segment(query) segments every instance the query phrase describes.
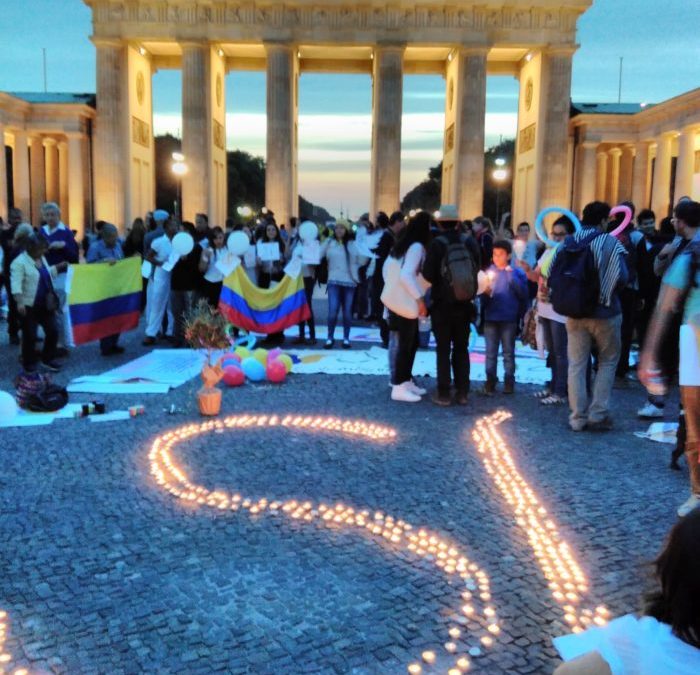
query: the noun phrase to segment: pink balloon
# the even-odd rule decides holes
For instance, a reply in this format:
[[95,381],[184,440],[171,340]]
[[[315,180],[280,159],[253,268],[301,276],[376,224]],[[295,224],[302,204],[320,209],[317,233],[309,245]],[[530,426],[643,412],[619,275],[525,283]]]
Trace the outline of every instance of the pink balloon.
[[283,351],[283,350],[279,348],[276,348],[269,351],[267,357],[267,362],[269,363],[274,360],[281,355],[282,355]]
[[245,376],[241,368],[233,365],[229,365],[224,368],[223,382],[228,386],[233,387],[242,386],[245,382]]
[[625,205],[619,205],[610,210],[610,218],[620,213],[624,214],[623,223],[613,231],[609,233],[615,237],[621,234],[627,228],[631,221],[633,216],[631,208]]
[[266,370],[267,379],[273,383],[281,383],[285,380],[287,372],[284,363],[278,360],[273,360],[268,362]]

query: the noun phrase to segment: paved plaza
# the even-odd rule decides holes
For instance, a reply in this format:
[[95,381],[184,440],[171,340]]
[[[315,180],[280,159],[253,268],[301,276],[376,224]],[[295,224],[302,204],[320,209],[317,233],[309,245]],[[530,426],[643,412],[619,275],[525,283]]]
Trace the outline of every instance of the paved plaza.
[[[296,375],[281,386],[260,385],[225,391],[221,420],[234,415],[243,426],[208,430],[171,447],[172,457],[193,485],[202,486],[203,502],[177,498],[155,480],[149,455],[155,438],[186,423],[202,424],[195,405],[196,380],[166,395],[104,397],[111,410],[143,402],[147,414],[129,421],[94,424],[86,420],[58,420],[48,427],[0,430],[0,610],[7,612],[4,652],[11,657],[8,673],[24,667],[35,673],[405,673],[411,664],[421,664],[423,673],[445,672],[459,661],[475,673],[548,673],[558,663],[550,639],[569,631],[571,609],[548,583],[543,566],[577,563],[585,579],[576,581],[584,618],[596,618],[596,607],[617,615],[635,610],[649,581],[649,567],[687,489],[687,475],[667,469],[669,446],[638,439],[632,433],[647,428],[634,414],[644,395],[638,384],[615,392],[616,430],[607,434],[569,433],[564,408],[542,408],[532,397],[533,386],[520,386],[514,396],[489,398],[473,393],[468,408],[392,404],[385,377]],[[395,438],[383,439],[282,426],[282,420],[309,415],[361,420],[395,429]],[[76,349],[57,381],[107,368],[95,344]],[[539,518],[556,542],[567,542],[548,558],[533,551],[533,521]],[[2,338],[0,389],[10,390],[18,353]],[[516,488],[529,492],[528,522],[516,514],[505,493]],[[499,433],[515,465],[479,450]],[[124,340],[129,352],[108,364],[117,365],[145,352],[136,333]],[[281,423],[245,426],[240,416],[275,414]],[[322,517],[335,504],[343,504],[343,523]],[[469,564],[455,571],[446,560],[463,556]],[[500,409],[513,415],[496,426],[492,415]],[[226,508],[217,508],[215,492],[226,496]],[[427,650],[436,656],[432,666],[421,657]],[[172,416],[162,410],[172,405],[182,410]],[[94,396],[73,395],[75,402]]]

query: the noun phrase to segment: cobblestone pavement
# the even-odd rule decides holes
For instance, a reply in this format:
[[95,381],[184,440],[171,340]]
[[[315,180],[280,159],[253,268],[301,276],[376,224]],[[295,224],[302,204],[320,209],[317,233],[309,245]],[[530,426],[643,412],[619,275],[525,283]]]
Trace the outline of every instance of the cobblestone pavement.
[[[159,488],[151,476],[147,454],[157,433],[198,420],[194,381],[165,396],[104,396],[111,410],[142,402],[147,414],[127,422],[92,424],[86,420],[60,420],[45,428],[0,430],[0,608],[9,614],[5,651],[13,657],[10,667],[60,673],[401,673],[426,650],[435,650],[438,660],[422,672],[443,672],[454,662],[443,649],[463,588],[428,561],[349,531],[247,513],[194,509]],[[593,603],[604,603],[614,615],[635,610],[648,583],[647,563],[656,555],[687,487],[687,475],[667,470],[668,446],[637,439],[631,433],[647,427],[633,416],[643,397],[639,386],[615,392],[616,430],[607,434],[569,433],[564,409],[541,408],[523,386],[513,395],[488,399],[474,393],[467,409],[391,404],[385,377],[296,376],[280,387],[250,385],[224,393],[223,413],[328,414],[392,426],[399,432],[395,442],[383,443],[282,429],[235,429],[204,435],[178,446],[173,453],[194,482],[251,496],[343,504],[389,514],[449,538],[487,575],[501,630],[492,647],[471,658],[471,673],[547,673],[557,664],[550,638],[567,631],[561,604],[554,600],[527,538],[486,470],[471,435],[475,422],[499,408],[514,415],[500,426],[522,474],[548,511],[587,576]],[[106,362],[93,344],[75,350],[58,381],[120,363],[142,353],[137,334],[126,339],[127,355]],[[6,346],[4,335],[0,347],[0,389],[9,390],[16,369],[17,349]],[[468,625],[458,641],[458,655],[478,644]],[[172,402],[185,412],[170,417],[161,410]]]

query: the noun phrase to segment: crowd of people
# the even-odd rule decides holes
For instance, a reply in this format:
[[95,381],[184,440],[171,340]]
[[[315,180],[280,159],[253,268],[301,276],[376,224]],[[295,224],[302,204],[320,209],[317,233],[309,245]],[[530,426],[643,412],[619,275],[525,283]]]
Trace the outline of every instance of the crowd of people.
[[[663,418],[669,384],[680,378],[683,406],[679,436],[691,469],[691,497],[678,512],[685,513],[700,502],[700,468],[698,461],[700,406],[697,339],[684,338],[685,362],[679,362],[681,335],[698,336],[700,301],[697,258],[700,204],[684,197],[658,226],[653,212],[644,208],[620,234],[620,216],[612,217],[610,204],[593,201],[582,210],[579,226],[564,214],[549,227],[548,246],[534,237],[526,221],[512,229],[506,216],[496,229],[487,217],[463,221],[453,206],[444,206],[435,214],[377,213],[373,223],[367,214],[354,224],[344,220],[319,227],[315,259],[306,258],[298,222],[278,226],[272,212],[261,213],[256,223],[210,227],[206,214],[197,214],[194,223],[182,222],[162,209],[135,220],[122,240],[114,224],[100,222],[80,243],[61,219],[60,208],[52,202],[42,206],[42,226],[35,231],[14,208],[0,228],[3,280],[7,295],[9,343],[21,346],[21,364],[26,371],[58,371],[72,346],[66,301],[66,269],[83,257],[86,263],[114,263],[132,255],[142,257],[144,330],[143,345],[149,346],[164,338],[175,348],[185,346],[184,317],[200,298],[217,308],[224,278],[217,263],[228,254],[227,239],[234,230],[242,231],[252,244],[240,262],[252,282],[265,290],[282,281],[288,261],[299,257],[310,318],[300,324],[294,344],[317,344],[312,295],[318,283],[326,287],[329,326],[324,349],[335,347],[338,319],[342,320],[341,348],[350,349],[353,320],[376,321],[383,346],[388,348],[392,401],[418,403],[428,392],[416,384],[412,372],[421,329],[431,329],[436,341],[437,383],[430,399],[438,406],[467,405],[470,391],[469,336],[473,327],[485,337],[486,379],[482,392],[489,397],[497,393],[499,351],[503,362],[502,393],[513,394],[516,385],[516,337],[546,350],[552,380],[535,395],[543,406],[569,405],[569,427],[574,431],[612,429],[611,390],[639,378],[649,392],[638,413],[641,418]],[[188,233],[194,242],[191,251],[172,262],[173,240],[179,231]],[[117,333],[100,339],[100,351],[105,357],[124,352]],[[267,336],[268,345],[283,343],[283,332]],[[629,363],[634,342],[641,352],[638,364]],[[36,348],[39,328],[44,334],[40,352]]]

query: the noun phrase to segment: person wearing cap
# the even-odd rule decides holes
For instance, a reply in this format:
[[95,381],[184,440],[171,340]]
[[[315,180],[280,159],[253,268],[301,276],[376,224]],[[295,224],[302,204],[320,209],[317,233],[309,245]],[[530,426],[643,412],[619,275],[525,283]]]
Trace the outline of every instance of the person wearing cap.
[[[118,261],[123,259],[124,255],[121,244],[119,240],[117,227],[110,223],[104,223],[101,230],[101,237],[90,245],[86,258],[86,262],[90,264],[95,263],[106,263],[113,265]],[[100,351],[103,356],[108,356],[122,354],[125,349],[117,344],[121,333],[116,333],[100,339]]]
[[432,396],[433,403],[444,406],[451,405],[451,369],[454,380],[457,404],[466,406],[470,385],[470,365],[468,349],[470,326],[474,312],[472,300],[456,300],[449,281],[445,278],[446,258],[451,246],[461,245],[471,260],[475,275],[481,266],[479,248],[473,237],[461,233],[460,222],[456,207],[452,205],[443,205],[435,216],[440,231],[428,248],[423,268],[423,276],[431,285],[431,313],[432,327],[436,340],[437,376],[437,389]]

